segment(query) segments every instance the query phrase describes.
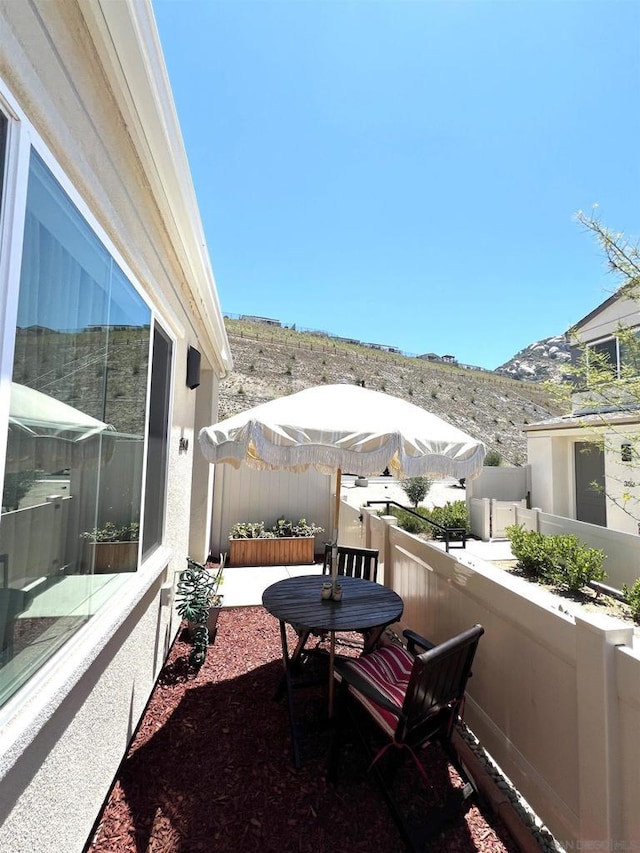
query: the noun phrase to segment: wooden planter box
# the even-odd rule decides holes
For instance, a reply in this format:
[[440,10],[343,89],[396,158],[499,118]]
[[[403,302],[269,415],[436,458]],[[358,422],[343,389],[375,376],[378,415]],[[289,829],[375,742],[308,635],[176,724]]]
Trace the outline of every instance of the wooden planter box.
[[258,539],[228,539],[228,565],[234,567],[251,566],[295,565],[310,564],[314,562],[315,537],[296,537],[292,538]]
[[114,542],[91,542],[85,541],[83,548],[83,568],[84,572],[105,573],[114,573],[132,571],[137,569],[138,541]]

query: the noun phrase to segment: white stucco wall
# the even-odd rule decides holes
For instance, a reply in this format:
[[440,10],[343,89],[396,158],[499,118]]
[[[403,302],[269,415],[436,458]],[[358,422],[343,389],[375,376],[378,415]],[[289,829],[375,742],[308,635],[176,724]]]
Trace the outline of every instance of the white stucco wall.
[[607,430],[605,434],[605,492],[607,496],[607,526],[612,529],[634,534],[640,533],[640,473],[638,462],[624,463],[621,457],[621,446],[623,442],[630,442],[637,453],[640,428],[636,425],[628,425],[623,431]]
[[531,505],[542,509],[547,512],[567,515],[570,507],[568,479],[570,475],[567,442],[563,439],[555,439],[548,434],[535,432],[527,434],[527,459],[531,472]]
[[[160,116],[162,105],[172,108],[156,43],[150,3],[53,1],[0,2],[0,91],[14,108],[23,145],[33,128],[134,274],[175,343],[167,486],[165,542],[128,581],[115,602],[102,609],[0,712],[0,850],[32,853],[81,851],[148,698],[178,624],[171,605],[170,584],[194,541],[202,552],[208,543],[201,507],[208,499],[209,471],[191,482],[197,448],[196,433],[217,407],[217,376],[230,367],[228,345],[202,235],[191,185],[185,187],[179,135],[171,123],[171,110]],[[187,345],[194,345],[203,353],[202,390],[190,391],[185,384]],[[158,97],[131,101],[146,84],[150,66]],[[179,438],[188,438],[188,452],[178,453]],[[11,366],[4,358],[2,376],[10,376]],[[112,55],[120,46],[122,68]],[[117,79],[127,64],[128,79]],[[144,51],[137,40],[146,39]]]
[[173,636],[172,607],[161,604],[160,591],[168,552],[162,552],[138,573],[118,598],[118,608],[106,607],[25,687],[5,709],[0,766],[0,849],[16,853],[81,851],[150,693]]
[[[527,432],[527,456],[531,471],[531,505],[548,513],[575,519],[576,511],[575,484],[575,443],[598,439],[604,441],[605,453],[605,483],[607,527],[623,532],[638,534],[640,517],[640,473],[637,461],[629,464],[621,462],[621,443],[629,441],[637,452],[640,430],[640,426],[636,424],[625,424],[617,428],[601,429],[598,435],[595,430],[576,429],[538,430]],[[629,501],[622,498],[626,492],[630,495]]]

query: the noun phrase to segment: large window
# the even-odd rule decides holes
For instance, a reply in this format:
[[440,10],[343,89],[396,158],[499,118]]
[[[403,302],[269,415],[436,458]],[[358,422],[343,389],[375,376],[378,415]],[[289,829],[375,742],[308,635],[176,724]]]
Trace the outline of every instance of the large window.
[[[0,705],[125,582],[129,572],[136,571],[139,562],[141,521],[149,522],[150,532],[144,535],[145,552],[162,539],[166,439],[171,343],[161,331],[155,331],[154,355],[159,359],[151,371],[152,317],[148,306],[36,152],[32,152],[29,175],[0,532]],[[146,480],[155,506],[142,513],[147,391],[153,372],[150,455],[154,474]]]
[[616,338],[612,338],[604,341],[589,345],[589,354],[593,353],[601,358],[604,365],[618,372],[618,343]]
[[587,350],[590,357],[593,352],[599,360],[594,362],[598,366],[606,367],[612,372],[613,378],[622,378],[640,375],[640,341],[636,330],[627,330],[614,337],[588,345]]

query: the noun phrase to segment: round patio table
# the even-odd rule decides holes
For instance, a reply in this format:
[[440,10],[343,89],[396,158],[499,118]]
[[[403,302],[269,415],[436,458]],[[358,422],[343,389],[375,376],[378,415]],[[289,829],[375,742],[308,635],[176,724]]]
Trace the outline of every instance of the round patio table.
[[321,598],[321,587],[328,579],[327,575],[307,575],[284,579],[273,584],[264,591],[262,601],[266,610],[280,620],[310,630],[339,631],[362,631],[380,626],[384,627],[396,621],[402,615],[403,601],[397,593],[381,584],[347,576],[337,576],[343,590],[342,600],[338,602]]
[[[329,717],[333,710],[333,670],[335,631],[368,631],[366,648],[375,645],[385,627],[397,621],[403,613],[403,601],[397,593],[381,584],[357,578],[338,576],[343,592],[341,601],[322,599],[321,594],[322,585],[327,579],[327,575],[306,575],[286,579],[273,584],[264,591],[262,601],[266,610],[279,620],[283,653],[285,687],[287,692],[294,761],[296,767],[300,767],[300,757],[293,711],[293,689],[292,676],[309,635],[313,632],[329,632],[331,636],[329,678]],[[286,634],[286,623],[295,625],[299,635],[295,650],[290,655]]]

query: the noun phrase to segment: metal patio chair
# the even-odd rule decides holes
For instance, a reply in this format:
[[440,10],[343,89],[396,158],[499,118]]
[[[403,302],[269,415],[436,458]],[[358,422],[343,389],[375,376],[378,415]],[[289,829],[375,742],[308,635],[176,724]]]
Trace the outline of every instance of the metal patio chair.
[[[454,726],[461,719],[467,682],[471,674],[471,666],[484,628],[477,625],[436,646],[413,631],[404,631],[407,648],[397,643],[386,645],[352,660],[336,662],[336,678],[341,682],[339,692],[339,709],[329,762],[329,777],[336,782],[340,755],[348,716],[355,718],[355,728],[368,751],[373,754],[372,769],[409,850],[424,850],[425,844],[449,822],[459,817],[468,807],[475,789],[460,762],[450,740]],[[429,743],[439,743],[464,782],[463,789],[452,789],[447,803],[430,814],[422,812],[420,822],[412,826],[392,789],[395,772],[402,757],[411,756],[424,782],[429,782],[420,759],[420,750]],[[363,715],[373,723],[373,740],[361,719]]]

